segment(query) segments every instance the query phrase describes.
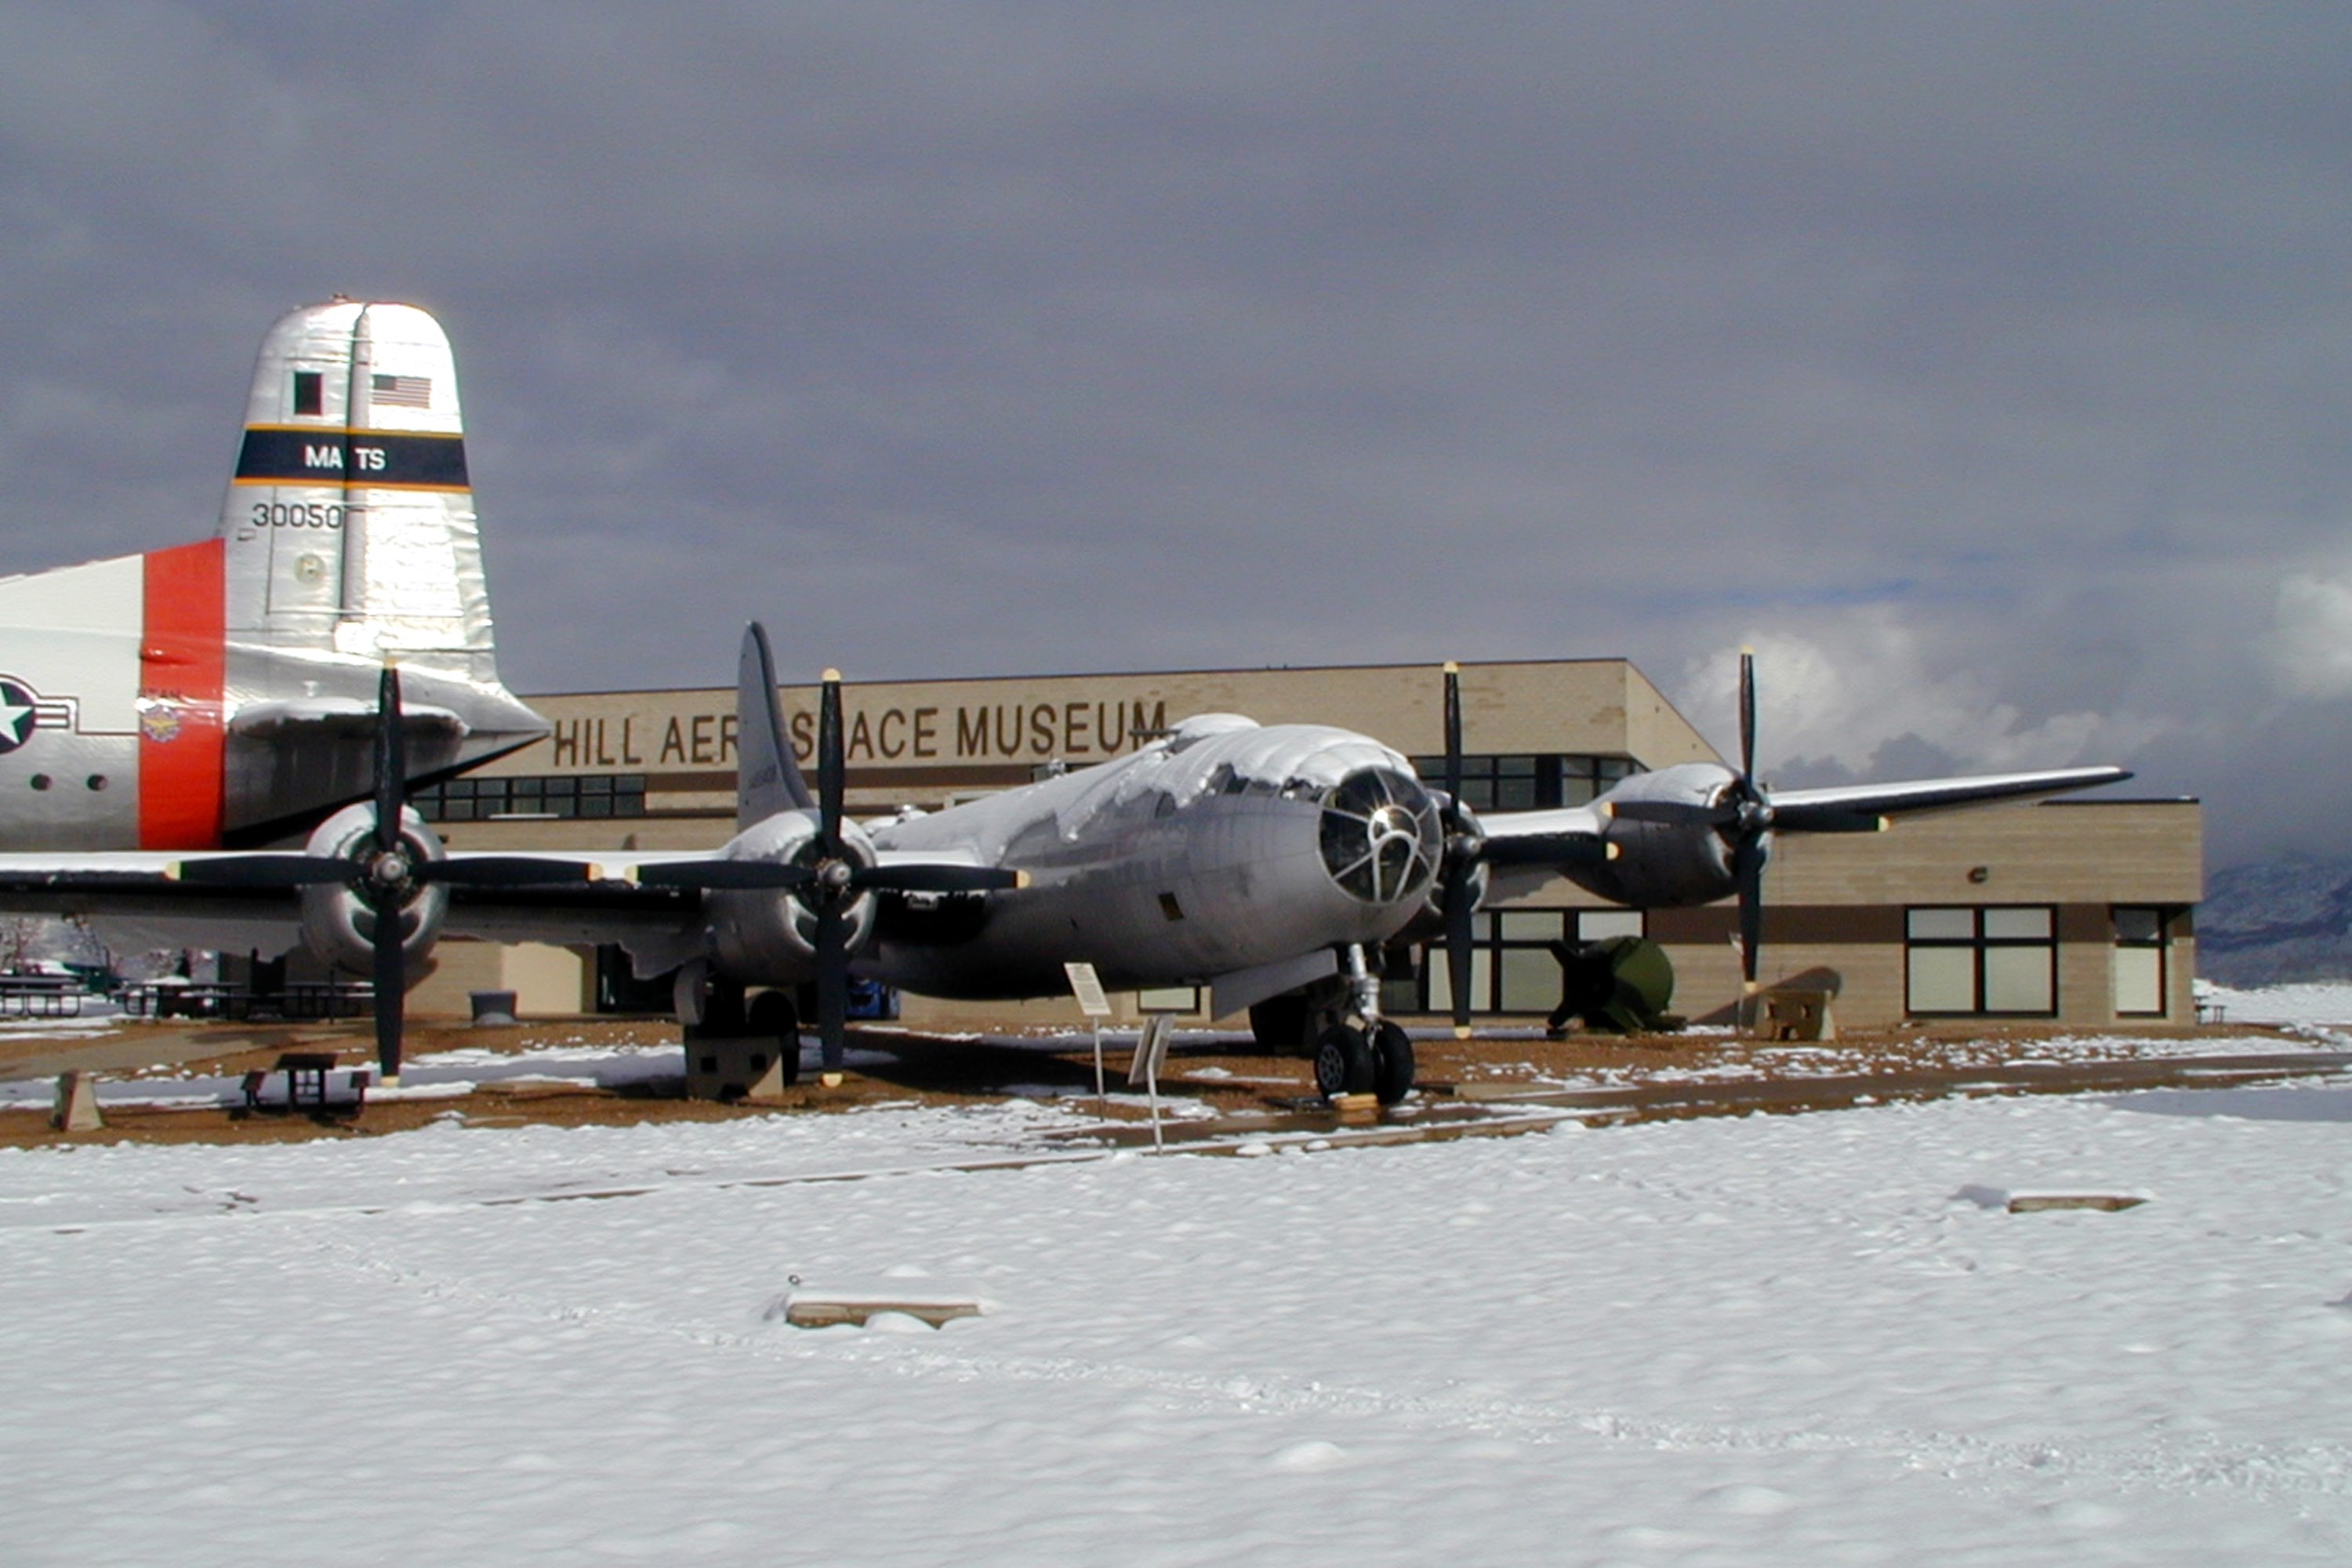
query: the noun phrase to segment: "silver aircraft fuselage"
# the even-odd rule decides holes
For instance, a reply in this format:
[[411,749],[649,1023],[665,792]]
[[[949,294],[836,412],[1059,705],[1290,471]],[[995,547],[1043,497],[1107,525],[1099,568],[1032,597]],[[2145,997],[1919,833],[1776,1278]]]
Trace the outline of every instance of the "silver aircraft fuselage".
[[1113,990],[1193,984],[1323,949],[1388,942],[1426,904],[1441,848],[1436,806],[1402,754],[1357,732],[1314,725],[1262,726],[1228,715],[1206,715],[1129,757],[929,815],[867,826],[877,850],[969,856],[980,864],[1018,867],[1030,879],[1024,888],[886,910],[874,946],[854,964],[859,973],[921,994],[968,998],[1038,996],[1066,991],[1064,961],[1088,961]]

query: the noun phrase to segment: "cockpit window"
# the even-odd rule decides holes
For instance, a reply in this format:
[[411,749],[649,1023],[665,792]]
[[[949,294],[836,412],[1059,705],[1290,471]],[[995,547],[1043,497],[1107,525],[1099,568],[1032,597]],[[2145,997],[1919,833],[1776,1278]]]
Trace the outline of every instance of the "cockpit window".
[[1392,770],[1374,768],[1354,772],[1324,796],[1320,829],[1320,852],[1329,873],[1344,890],[1368,902],[1391,903],[1419,895],[1433,877],[1443,847],[1437,810],[1428,793],[1411,776]]

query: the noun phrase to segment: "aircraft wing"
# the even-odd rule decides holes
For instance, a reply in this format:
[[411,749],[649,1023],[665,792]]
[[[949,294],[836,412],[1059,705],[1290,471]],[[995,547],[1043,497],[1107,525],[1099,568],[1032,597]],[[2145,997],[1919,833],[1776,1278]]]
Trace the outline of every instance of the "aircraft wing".
[[207,887],[181,881],[173,874],[181,854],[124,851],[96,853],[0,853],[0,912],[84,918],[110,947],[127,953],[183,945],[275,955],[292,947],[300,937],[298,904],[289,890]]
[[1607,823],[1595,806],[1584,805],[1531,811],[1482,814],[1479,820],[1485,840],[1480,858],[1486,864],[1500,868],[1535,866],[1558,867],[1589,863],[1608,858],[1602,834]]
[[1769,792],[1775,824],[1801,830],[1809,815],[1895,816],[1980,804],[2000,799],[2029,800],[2126,780],[2133,774],[2121,767],[2104,765],[2063,769],[1811,789]]
[[[0,853],[0,911],[86,918],[110,946],[129,952],[173,946],[283,953],[301,940],[302,916],[299,889],[282,885],[239,885],[205,880],[204,862],[253,860],[247,851]],[[766,886],[771,862],[728,860],[714,851],[677,854],[648,865],[672,873],[667,882],[640,884],[622,856],[609,856],[593,879],[581,879],[575,870],[584,857],[562,852],[450,852],[447,862],[541,860],[572,870],[569,879],[517,887],[509,871],[497,886],[452,882],[441,933],[503,942],[618,943],[630,950],[641,972],[655,973],[700,954],[703,901],[709,890],[737,884],[725,875],[698,876],[702,868],[741,868],[751,876],[740,886]],[[959,873],[969,875],[971,892],[1003,885],[1007,876],[970,849],[884,850],[872,886],[887,893],[902,877],[929,889],[952,891]]]
[[[134,952],[169,945],[282,953],[301,938],[299,890],[286,886],[215,884],[202,879],[201,864],[208,860],[250,860],[245,852],[108,852],[0,853],[0,912],[73,916],[88,919],[111,946]],[[498,941],[658,946],[695,920],[700,895],[688,889],[642,888],[611,876],[526,888],[453,885],[443,933]],[[581,857],[553,852],[507,851],[477,857],[453,851],[447,859],[541,860],[576,867]]]
[[[1690,835],[1727,836],[1740,830],[1744,808],[1733,789],[1738,776],[1711,765],[1689,765],[1660,773],[1636,774],[1609,796],[1589,805],[1484,816],[1480,858],[1491,870],[1488,903],[1528,892],[1554,875],[1567,875],[1613,898],[1634,898],[1637,890],[1656,886],[1648,870],[1654,861],[1675,861]],[[1885,826],[1887,817],[1959,808],[2003,800],[2028,801],[2128,779],[2130,773],[2114,765],[1769,792],[1759,828],[1792,833],[1871,831]],[[1685,889],[1661,901],[1675,901],[1690,893]]]

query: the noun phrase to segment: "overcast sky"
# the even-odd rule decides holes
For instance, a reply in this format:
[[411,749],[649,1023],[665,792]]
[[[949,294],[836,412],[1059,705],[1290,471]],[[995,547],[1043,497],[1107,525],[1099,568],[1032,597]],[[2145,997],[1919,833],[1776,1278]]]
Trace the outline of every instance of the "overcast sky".
[[1733,649],[1759,649],[1766,773],[1784,783],[2084,760],[2130,763],[2141,792],[2203,795],[2213,863],[2352,845],[2352,7],[2336,5],[1003,4],[558,3],[268,5],[11,1],[0,13],[0,565],[19,572],[198,538],[215,526],[258,337],[282,310],[337,292],[423,304],[456,342],[505,674],[522,691],[728,682],[740,621],[767,619],[789,679],[832,662],[856,678],[1496,658],[1630,656],[1726,744]]

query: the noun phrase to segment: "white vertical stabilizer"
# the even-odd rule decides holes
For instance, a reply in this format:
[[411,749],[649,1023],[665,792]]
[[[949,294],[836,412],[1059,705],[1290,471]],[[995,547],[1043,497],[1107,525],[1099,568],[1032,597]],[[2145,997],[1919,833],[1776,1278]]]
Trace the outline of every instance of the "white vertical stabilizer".
[[225,504],[221,533],[226,543],[226,633],[231,643],[329,652],[373,664],[387,658],[484,683],[495,683],[494,639],[467,463],[454,359],[447,338],[430,314],[406,304],[340,300],[291,311],[269,331],[257,364],[237,468]]

